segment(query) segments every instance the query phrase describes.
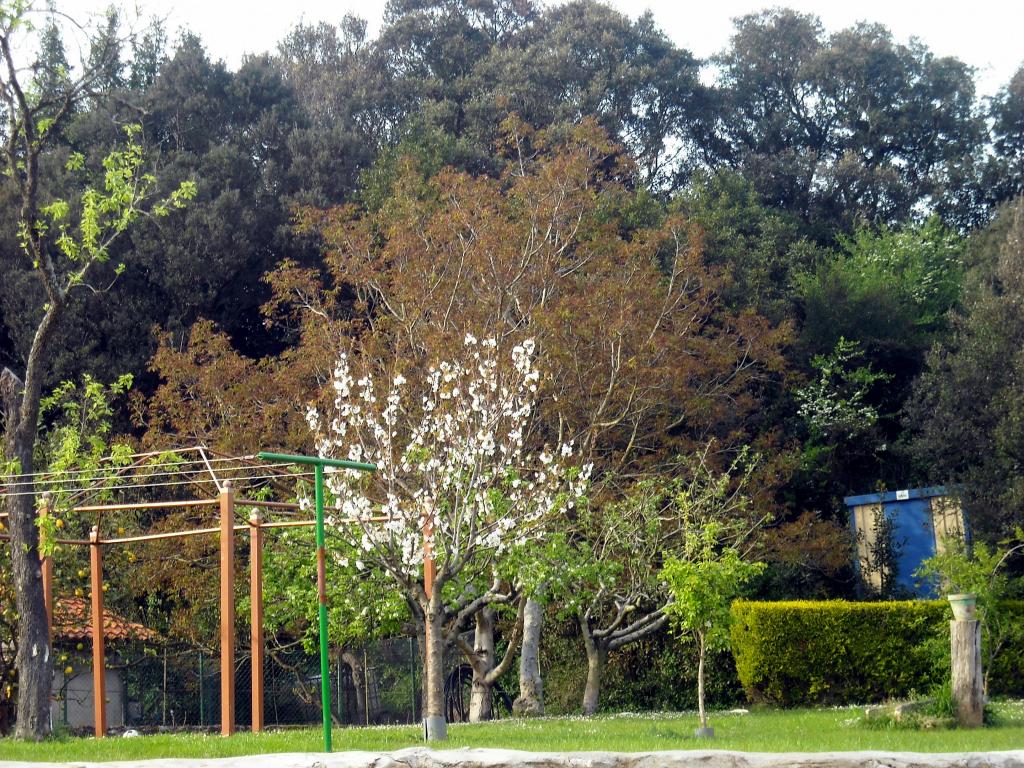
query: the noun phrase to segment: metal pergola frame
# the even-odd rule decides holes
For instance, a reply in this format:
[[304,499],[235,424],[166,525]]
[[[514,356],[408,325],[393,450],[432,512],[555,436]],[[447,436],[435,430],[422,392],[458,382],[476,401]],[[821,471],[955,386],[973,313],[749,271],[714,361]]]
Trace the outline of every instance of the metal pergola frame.
[[[377,468],[372,464],[287,454],[263,453],[253,457],[235,457],[314,466],[316,513],[315,519],[265,521],[262,510],[297,513],[303,507],[297,503],[268,501],[237,496],[232,480],[220,480],[201,447],[200,452],[219,493],[214,497],[167,501],[70,505],[62,513],[94,513],[98,518],[87,539],[55,538],[50,542],[43,540],[45,526],[41,528],[40,555],[44,596],[51,647],[53,636],[54,575],[52,555],[47,554],[48,544],[89,547],[90,595],[94,721],[94,734],[99,738],[106,736],[103,564],[103,549],[109,546],[182,538],[219,533],[220,603],[221,735],[235,734],[235,622],[234,599],[235,532],[247,531],[250,545],[250,615],[252,656],[251,673],[251,730],[256,733],[265,729],[263,668],[265,655],[263,588],[263,557],[264,533],[267,529],[316,526],[318,602],[324,742],[324,751],[331,752],[330,680],[327,671],[327,611],[323,476],[325,466],[372,472]],[[219,510],[219,526],[102,538],[99,524],[105,512],[136,510],[175,509],[216,506]],[[424,582],[429,594],[435,571],[428,540],[424,543]],[[39,512],[41,518],[55,514],[53,495],[44,491]],[[253,508],[246,523],[236,523],[235,507],[239,505]],[[355,524],[387,522],[386,516],[345,522]],[[0,533],[0,540],[9,540],[11,535]]]

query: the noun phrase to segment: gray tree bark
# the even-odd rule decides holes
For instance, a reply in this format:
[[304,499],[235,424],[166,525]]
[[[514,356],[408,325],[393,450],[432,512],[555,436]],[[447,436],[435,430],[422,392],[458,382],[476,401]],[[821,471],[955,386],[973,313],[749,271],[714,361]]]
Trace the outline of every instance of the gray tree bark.
[[[16,667],[18,672],[18,712],[15,734],[17,738],[40,740],[50,731],[49,706],[53,667],[46,613],[39,553],[39,537],[32,485],[19,485],[19,494],[7,497],[11,539],[10,550],[18,616]],[[29,355],[24,384],[8,369],[2,373],[5,404],[5,459],[16,462],[25,482],[30,483],[34,469],[33,456],[37,433],[45,354],[63,305],[59,302],[49,308],[37,329]]]
[[513,714],[522,717],[540,716],[544,714],[543,691],[543,683],[540,665],[540,644],[544,615],[544,608],[537,600],[527,599],[524,610],[524,622],[519,674],[519,695],[513,703]]
[[607,649],[601,644],[596,644],[591,648],[587,648],[587,676],[582,706],[583,714],[587,716],[594,715],[598,711],[600,691],[604,668],[607,658]]
[[698,669],[698,701],[699,717],[701,728],[707,729],[707,720],[705,704],[705,668],[706,646],[705,636],[703,631],[698,631],[699,654]]
[[[20,494],[7,499],[11,535],[10,548],[18,621],[16,665],[18,676],[17,738],[39,740],[49,733],[49,704],[52,681],[52,657],[43,592],[32,472],[43,380],[54,332],[66,308],[70,287],[77,283],[60,277],[43,230],[35,225],[39,220],[39,159],[71,115],[77,102],[86,96],[110,61],[90,62],[55,103],[34,102],[29,91],[22,85],[14,51],[22,41],[16,36],[26,29],[25,9],[16,4],[6,6],[0,30],[0,96],[4,104],[5,139],[1,148],[6,172],[16,185],[20,206],[17,221],[25,233],[23,246],[46,293],[46,305],[32,308],[39,321],[25,362],[24,381],[7,369],[0,378],[5,402],[4,459],[15,462],[27,485],[18,486]],[[84,280],[95,258],[74,266],[78,276]],[[49,116],[49,129],[41,132],[39,117]]]
[[608,626],[601,629],[592,629],[589,614],[581,610],[577,615],[586,653],[588,670],[582,706],[583,715],[587,716],[595,714],[598,710],[601,683],[608,653],[626,646],[660,630],[667,622],[667,617],[662,608],[642,615],[627,625],[624,618],[629,614],[624,605],[619,608],[617,618]]
[[474,652],[479,664],[474,664],[470,703],[470,722],[481,722],[491,719],[493,712],[492,683],[488,682],[487,675],[494,669],[495,649],[494,631],[495,627],[495,610],[489,606],[482,609],[476,614],[475,623]]
[[346,650],[342,652],[341,660],[350,667],[356,698],[356,711],[353,715],[353,723],[357,725],[371,723],[377,714],[371,702],[367,701],[366,690],[366,670],[359,655],[353,652]]
[[496,660],[494,638],[496,619],[495,609],[490,605],[485,605],[475,612],[475,644],[471,647],[462,637],[456,637],[455,641],[473,670],[470,706],[470,722],[479,722],[489,719],[493,716],[493,687],[498,680],[510,667],[516,656],[522,632],[524,618],[525,600],[520,599],[516,622],[504,654],[500,662]]

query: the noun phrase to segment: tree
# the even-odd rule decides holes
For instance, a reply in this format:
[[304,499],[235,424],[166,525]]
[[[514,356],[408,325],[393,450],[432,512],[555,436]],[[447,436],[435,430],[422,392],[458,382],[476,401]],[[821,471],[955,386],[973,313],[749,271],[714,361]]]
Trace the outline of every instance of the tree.
[[337,204],[349,198],[356,187],[360,172],[370,167],[381,151],[396,141],[393,110],[398,106],[387,101],[388,92],[384,88],[385,74],[377,64],[372,47],[366,37],[366,21],[347,14],[337,27],[324,23],[315,26],[299,24],[279,43],[274,63],[294,97],[304,120],[292,130],[287,141],[291,164],[286,178],[296,200],[307,205]]
[[[797,390],[796,408],[802,422],[803,460],[793,490],[819,509],[839,509],[840,496],[876,482],[902,484],[911,468],[900,443],[902,432],[899,415],[909,397],[915,377],[922,371],[928,348],[949,332],[948,312],[960,302],[963,279],[964,240],[934,216],[922,223],[898,229],[859,227],[852,236],[839,238],[842,252],[799,277],[798,288],[803,316],[799,354],[812,381]],[[853,405],[873,414],[866,420],[851,419]],[[844,406],[846,415],[837,411],[825,415],[832,406]],[[822,427],[832,432],[823,440]],[[840,428],[843,418],[852,429]]]
[[802,429],[803,440],[801,462],[794,484],[798,488],[804,484],[804,503],[811,507],[818,505],[826,509],[835,505],[839,497],[877,470],[877,463],[886,463],[886,439],[879,425],[878,391],[892,376],[873,369],[859,343],[840,337],[830,354],[813,356],[810,365],[814,372],[812,379],[793,392]]
[[[764,570],[764,563],[745,562],[735,546],[722,546],[721,538],[726,528],[716,520],[708,520],[700,527],[692,527],[680,556],[668,559],[661,572],[672,598],[665,610],[673,627],[683,636],[696,641],[698,660],[698,706],[701,730],[708,728],[705,700],[705,662],[708,651],[725,650],[729,645],[732,600],[741,595],[743,586]],[[689,501],[684,497],[679,501],[685,505]]]
[[740,17],[730,47],[715,60],[723,68],[718,87],[724,106],[719,125],[719,159],[742,171],[769,204],[800,215],[812,236],[824,241],[858,223],[893,224],[906,220],[918,205],[932,206],[958,190],[946,189],[946,182],[981,147],[983,127],[974,108],[972,69],[956,59],[937,57],[916,39],[902,45],[881,25],[863,23],[827,36],[818,18],[782,8]]
[[1024,193],[1024,133],[1024,65],[1015,72],[1008,84],[997,93],[989,106],[989,116],[992,121],[992,154],[983,176],[986,202],[993,208]]
[[927,355],[925,370],[915,384],[907,405],[904,422],[911,434],[910,447],[919,475],[924,481],[959,485],[964,509],[968,510],[976,536],[993,544],[1024,523],[1024,453],[1024,415],[1019,394],[1024,375],[1024,311],[1024,200],[1006,205],[987,230],[975,234],[968,251],[972,266],[968,272],[962,310],[953,315],[950,337],[939,341]]
[[[207,324],[196,325],[184,349],[167,336],[153,365],[166,380],[153,400],[151,435],[180,432],[235,454],[258,450],[261,440],[294,447],[309,444],[298,428],[296,404],[318,399],[316,385],[329,381],[340,340],[358,345],[366,359],[403,360],[406,366],[426,368],[470,333],[494,337],[511,346],[532,337],[551,375],[539,383],[538,438],[551,443],[572,439],[582,460],[595,463],[595,500],[614,501],[640,477],[674,463],[670,456],[716,437],[722,441],[722,456],[756,433],[758,404],[780,369],[779,347],[789,333],[747,309],[724,307],[719,292],[726,280],[704,262],[699,231],[679,216],[668,216],[651,196],[632,189],[633,170],[620,151],[591,121],[567,131],[534,131],[519,123],[508,123],[509,137],[500,149],[512,159],[500,180],[443,169],[427,176],[414,161],[396,159],[394,175],[371,205],[302,211],[303,229],[322,238],[326,253],[321,270],[286,261],[269,277],[274,295],[264,314],[294,345],[279,356],[253,360],[239,354],[226,336]],[[526,598],[544,602],[543,579],[524,580]],[[536,657],[540,630],[533,624],[525,657]]]
[[[170,194],[182,177],[196,179],[196,202],[171,227],[166,220],[141,219],[112,246],[111,261],[96,268],[95,283],[111,282],[115,263],[129,255],[136,267],[117,278],[122,301],[109,305],[102,294],[83,293],[64,315],[52,359],[54,373],[45,386],[88,373],[107,380],[127,371],[134,374],[141,393],[149,395],[156,383],[146,369],[158,341],[148,331],[155,326],[181,335],[200,318],[215,320],[254,356],[281,349],[283,339],[263,329],[259,309],[270,293],[260,278],[282,258],[289,257],[307,264],[317,253],[308,238],[297,237],[290,227],[292,203],[334,205],[351,193],[358,173],[358,156],[332,144],[326,130],[312,127],[276,62],[266,57],[251,57],[234,72],[212,60],[195,37],[187,35],[154,72],[154,81],[144,88],[98,92],[78,109],[41,163],[41,194],[69,197],[81,182],[65,171],[63,154],[81,150],[88,166],[98,163],[119,140],[119,124],[140,122],[157,195]],[[31,307],[45,300],[41,286],[18,251],[14,229],[4,224],[17,216],[18,203],[7,195],[13,183],[0,191],[0,265],[8,279],[0,283],[0,305],[13,356],[26,355],[32,336]]]
[[[351,713],[353,723],[372,722],[374,702],[367,700],[362,682],[367,671],[358,650],[375,640],[405,634],[422,636],[423,627],[413,626],[406,601],[394,588],[389,575],[364,563],[362,547],[353,546],[350,535],[341,536],[334,528],[328,528],[327,548],[328,566],[329,642],[342,662],[351,668],[356,697],[356,711]],[[309,555],[315,548],[315,537],[310,529],[294,529],[267,540],[264,585],[265,624],[269,657],[284,661],[287,650],[300,646],[310,655],[316,655],[318,647],[318,592],[310,586],[316,582],[316,560]],[[239,607],[239,618],[248,613],[247,599]],[[300,489],[301,499],[309,495],[307,482]],[[332,712],[333,720],[340,725],[342,712]],[[309,691],[311,704],[317,704],[317,692]],[[308,681],[299,680],[299,686],[308,687]]]
[[[311,408],[308,415],[320,455],[374,463],[377,471],[365,477],[348,470],[328,474],[328,486],[335,498],[338,532],[363,552],[362,561],[387,573],[403,594],[413,615],[425,625],[424,689],[429,738],[444,738],[444,693],[443,650],[468,618],[491,605],[511,599],[501,581],[497,562],[513,545],[541,535],[548,519],[574,507],[586,488],[589,469],[570,468],[565,463],[572,454],[571,444],[531,449],[539,374],[531,340],[503,350],[495,339],[478,340],[467,334],[462,355],[414,370],[400,357],[385,360],[356,351],[340,355],[330,386],[334,403],[324,414]],[[426,586],[425,549],[429,547],[437,573]]]
[[[63,547],[55,543],[58,537],[86,539],[95,520],[69,516],[63,512],[74,498],[74,489],[86,485],[93,486],[98,501],[108,500],[110,486],[118,484],[110,475],[110,469],[130,463],[131,447],[112,438],[114,401],[124,396],[131,384],[131,376],[122,377],[108,386],[87,376],[81,383],[63,382],[41,399],[38,437],[35,452],[34,467],[46,470],[47,475],[24,479],[16,476],[5,482],[0,492],[5,500],[33,492],[49,494],[51,514],[36,520],[41,540],[40,554],[52,558],[54,580],[81,597],[88,582],[88,553],[82,547]],[[11,559],[5,557],[0,562],[0,678],[0,732],[5,732],[12,725],[19,682],[15,667],[19,644],[18,600]],[[114,566],[105,583],[117,585],[125,557],[134,557],[122,549],[112,553],[107,562]],[[114,512],[104,520],[108,525],[122,522],[127,513]]]
[[[475,75],[478,66],[491,51],[511,44],[539,14],[532,0],[486,0],[470,3],[463,0],[393,0],[387,4],[382,31],[374,46],[379,68],[383,71],[391,112],[397,119],[391,125],[397,129],[411,116],[422,112],[427,122],[458,138],[469,129],[472,120],[473,100],[481,86]],[[489,140],[483,137],[475,146],[478,162],[485,162]]]
[[723,302],[734,311],[752,309],[777,324],[791,323],[798,314],[798,277],[816,266],[827,254],[801,235],[801,224],[795,215],[768,206],[762,201],[753,184],[736,171],[718,167],[714,172],[698,172],[673,199],[670,207],[701,227],[703,249],[708,263],[726,271],[730,278],[720,289]]
[[418,0],[389,3],[380,37],[374,41],[370,80],[380,84],[381,95],[371,111],[391,147],[414,132],[437,130],[461,144],[458,168],[474,173],[498,173],[506,159],[489,151],[502,137],[502,122],[512,114],[539,128],[566,127],[590,117],[633,154],[645,183],[662,192],[680,187],[697,163],[697,153],[715,120],[711,91],[699,82],[699,63],[689,52],[675,46],[647,13],[635,20],[603,4],[584,0],[544,9],[530,0],[471,2],[463,0]]
[[[45,291],[46,303],[33,308],[36,327],[21,377],[6,367],[0,377],[6,410],[4,450],[5,473],[32,477],[41,395],[57,327],[76,293],[88,284],[97,265],[107,260],[113,243],[141,213],[154,179],[142,172],[142,149],[134,140],[138,129],[129,130],[127,147],[113,152],[105,159],[102,186],[87,188],[81,198],[80,214],[74,222],[71,203],[63,199],[41,200],[40,162],[75,107],[103,77],[102,61],[93,61],[57,95],[41,98],[24,88],[14,53],[29,30],[24,6],[16,4],[0,11],[0,53],[5,71],[0,78],[0,99],[4,101],[3,160],[7,175],[14,179],[20,204],[18,223],[22,250]],[[51,664],[39,564],[35,508],[32,495],[8,497],[13,575],[18,597],[18,654],[19,692],[17,736],[40,739],[48,730],[50,672]],[[195,188],[185,183],[151,210],[162,215],[183,204]],[[83,167],[84,157],[72,154],[69,170]]]
[[714,122],[714,101],[709,89],[700,84],[698,60],[689,52],[676,46],[646,12],[635,20],[606,5],[585,0],[554,6],[538,14],[534,22],[504,44],[495,46],[475,68],[472,76],[479,85],[469,110],[472,132],[484,146],[499,138],[494,129],[510,111],[535,127],[572,124],[589,117],[594,119],[633,157],[644,185],[662,193],[679,188],[702,159],[699,151]]
[[566,566],[576,577],[566,579],[566,591],[560,596],[579,622],[587,659],[587,677],[582,706],[583,715],[593,715],[597,709],[607,655],[662,629],[669,621],[674,599],[658,566],[690,553],[702,527],[714,529],[717,544],[740,543],[761,527],[767,518],[747,496],[756,463],[750,460],[746,451],[742,451],[725,471],[718,473],[711,464],[712,444],[694,457],[680,461],[672,478],[657,476],[640,482],[622,501],[596,509],[583,509],[576,523],[571,547],[576,554],[565,559]]

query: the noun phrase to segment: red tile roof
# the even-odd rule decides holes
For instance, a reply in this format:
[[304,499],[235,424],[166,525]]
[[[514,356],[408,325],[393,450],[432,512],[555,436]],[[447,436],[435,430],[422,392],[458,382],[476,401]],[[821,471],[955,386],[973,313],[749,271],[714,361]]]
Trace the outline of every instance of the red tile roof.
[[[88,601],[82,598],[59,598],[54,606],[53,629],[55,638],[66,640],[79,640],[91,638],[91,607]],[[132,622],[104,609],[103,623],[105,640],[158,640],[159,634],[136,622]]]

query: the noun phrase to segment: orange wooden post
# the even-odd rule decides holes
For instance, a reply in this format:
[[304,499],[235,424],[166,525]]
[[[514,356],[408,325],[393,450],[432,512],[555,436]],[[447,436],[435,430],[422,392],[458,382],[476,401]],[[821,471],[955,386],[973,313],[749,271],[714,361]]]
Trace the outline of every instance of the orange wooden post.
[[424,558],[424,588],[428,601],[430,600],[436,573],[436,568],[433,556],[433,549],[432,542],[433,532],[432,525],[429,519],[425,519],[424,524],[423,556]]
[[264,729],[264,635],[263,629],[264,613],[262,583],[263,573],[263,535],[261,515],[257,509],[250,513],[250,597],[251,611],[250,615],[251,631],[251,729],[255,733]]
[[94,722],[95,737],[102,738],[106,733],[105,657],[103,580],[102,567],[102,552],[98,525],[91,528],[90,539],[91,608]]
[[[44,554],[47,543],[45,539],[46,526],[41,527],[40,546],[41,571],[48,630],[49,643],[52,653],[53,641],[53,563],[52,556]],[[52,496],[50,492],[45,492],[42,497],[42,506],[39,512],[40,518],[45,518],[50,514],[52,505]]]
[[235,730],[234,715],[235,711],[234,656],[235,630],[234,611],[234,491],[230,481],[226,481],[220,495],[220,587],[221,701],[221,733],[225,736],[232,735]]

